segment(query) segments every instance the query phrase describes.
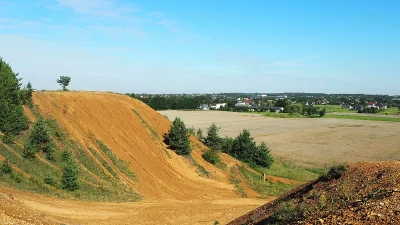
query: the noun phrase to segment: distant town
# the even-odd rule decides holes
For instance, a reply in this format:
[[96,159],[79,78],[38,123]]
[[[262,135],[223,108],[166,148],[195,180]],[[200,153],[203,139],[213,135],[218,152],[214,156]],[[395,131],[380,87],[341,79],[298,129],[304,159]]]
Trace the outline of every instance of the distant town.
[[126,94],[140,100],[147,104],[155,110],[166,110],[170,109],[175,110],[181,109],[186,110],[213,110],[236,111],[248,111],[275,112],[279,113],[284,112],[291,113],[291,106],[312,107],[325,106],[332,105],[350,111],[356,111],[360,113],[376,113],[391,108],[400,107],[400,96],[356,94],[335,94],[313,93],[236,93],[190,94]]

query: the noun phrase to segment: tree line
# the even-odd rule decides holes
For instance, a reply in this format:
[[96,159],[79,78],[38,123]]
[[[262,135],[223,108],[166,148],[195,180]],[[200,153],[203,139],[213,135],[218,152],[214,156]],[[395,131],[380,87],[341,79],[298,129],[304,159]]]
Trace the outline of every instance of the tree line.
[[[205,144],[209,149],[201,156],[207,161],[213,164],[220,162],[219,153],[222,152],[228,154],[239,160],[240,160],[254,166],[260,166],[270,168],[274,160],[270,153],[270,151],[265,142],[261,142],[258,146],[249,130],[244,129],[237,137],[233,138],[228,137],[222,138],[219,134],[220,127],[213,123],[207,130],[207,136],[203,137],[202,131],[199,129],[196,133],[197,138]],[[189,139],[190,135],[195,133],[195,129],[187,129],[183,121],[178,116],[173,122],[169,131],[165,136],[165,141],[167,145],[179,155],[190,155],[192,150],[190,146],[190,141]]]

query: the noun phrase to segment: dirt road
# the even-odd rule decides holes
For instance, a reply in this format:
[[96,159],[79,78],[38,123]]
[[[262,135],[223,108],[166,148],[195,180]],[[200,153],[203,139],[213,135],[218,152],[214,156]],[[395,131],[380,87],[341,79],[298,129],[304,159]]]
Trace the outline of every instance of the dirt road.
[[265,199],[246,199],[200,200],[187,201],[169,200],[145,200],[141,202],[133,203],[104,203],[81,201],[77,201],[43,196],[19,191],[0,186],[0,224],[58,224],[62,223],[69,224],[200,224],[211,225],[217,220],[222,224],[226,223],[243,214],[269,201]]
[[294,119],[272,118],[254,114],[229,112],[209,111],[160,111],[160,113],[172,120],[176,117],[181,117],[188,127],[201,128],[205,133],[208,126],[215,122],[221,128],[220,132],[222,136],[236,137],[242,129],[249,129],[257,141],[265,141],[271,149],[272,154],[287,160],[290,160],[298,164],[309,166],[323,166],[329,164],[341,162],[371,161],[394,160],[400,160],[400,123],[373,121],[348,120],[319,118],[302,118]]

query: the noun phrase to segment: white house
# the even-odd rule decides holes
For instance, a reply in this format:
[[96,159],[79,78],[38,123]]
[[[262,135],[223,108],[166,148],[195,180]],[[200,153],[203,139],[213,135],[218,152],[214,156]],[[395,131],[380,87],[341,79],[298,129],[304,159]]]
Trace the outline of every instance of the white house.
[[227,103],[219,103],[215,104],[211,104],[210,108],[212,109],[216,109],[217,110],[221,108],[222,107],[226,107]]

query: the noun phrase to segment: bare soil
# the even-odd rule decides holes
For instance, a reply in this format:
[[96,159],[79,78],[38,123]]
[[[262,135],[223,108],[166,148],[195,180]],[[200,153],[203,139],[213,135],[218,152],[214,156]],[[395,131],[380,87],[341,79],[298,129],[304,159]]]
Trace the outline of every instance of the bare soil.
[[320,179],[301,186],[289,192],[277,199],[264,205],[229,223],[229,225],[250,224],[325,224],[333,225],[338,224],[353,224],[357,225],[366,224],[400,224],[400,162],[362,162],[347,166],[347,170],[341,173],[337,173],[329,178]]
[[216,111],[169,111],[160,111],[160,113],[172,120],[176,117],[180,117],[188,127],[202,128],[204,134],[208,126],[215,122],[221,129],[219,134],[233,137],[237,136],[244,129],[249,129],[257,142],[265,141],[271,149],[272,154],[285,160],[290,160],[297,164],[307,166],[317,167],[346,162],[400,160],[400,123],[377,121],[368,121],[341,119],[319,118],[271,118],[256,114]]
[[216,220],[224,224],[245,213],[256,208],[270,200],[262,199],[241,199],[237,198],[209,200],[189,200],[185,201],[169,199],[151,199],[138,202],[116,203],[105,203],[82,201],[77,201],[44,196],[20,191],[0,186],[0,224],[200,224],[211,225]]

